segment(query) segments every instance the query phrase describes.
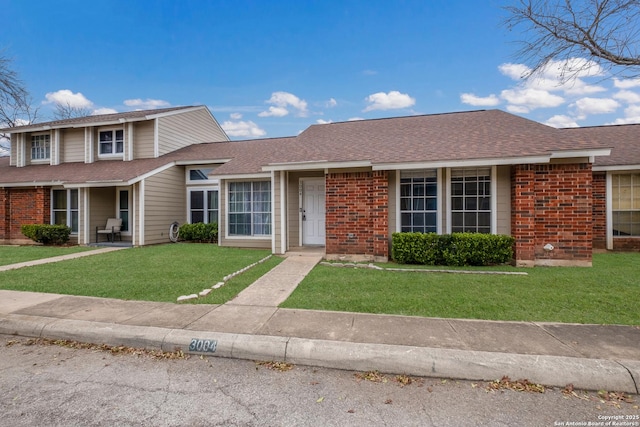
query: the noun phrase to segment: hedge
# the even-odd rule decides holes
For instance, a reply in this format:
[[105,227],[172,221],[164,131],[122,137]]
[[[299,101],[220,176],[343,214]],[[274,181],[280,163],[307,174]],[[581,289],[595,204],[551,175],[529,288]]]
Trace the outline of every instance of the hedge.
[[513,245],[515,240],[512,236],[475,233],[453,233],[449,235],[440,235],[433,233],[392,233],[392,257],[396,262],[406,264],[440,265],[457,266],[482,266],[503,264],[511,261],[513,257]]
[[185,224],[181,225],[179,229],[179,236],[182,240],[198,242],[208,242],[212,243],[218,241],[218,226],[217,222],[204,224],[206,223],[201,223]]
[[71,228],[65,225],[35,224],[28,224],[20,226],[22,234],[34,241],[46,245],[61,245],[65,244],[69,241],[71,230]]

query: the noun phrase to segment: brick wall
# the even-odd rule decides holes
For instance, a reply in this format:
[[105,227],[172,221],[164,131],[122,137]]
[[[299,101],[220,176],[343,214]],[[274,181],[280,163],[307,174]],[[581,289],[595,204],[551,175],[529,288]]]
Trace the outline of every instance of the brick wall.
[[593,207],[592,215],[593,223],[593,247],[599,249],[606,249],[606,172],[594,172],[592,185]]
[[5,189],[0,192],[0,239],[6,243],[13,242],[21,243],[27,238],[22,234],[20,229],[23,224],[46,223],[50,223],[50,188],[33,188],[31,189]]
[[[517,165],[512,168],[512,233],[516,240],[515,249],[516,263],[520,265],[590,265],[592,256],[593,222],[592,173],[591,164],[543,164],[539,165]],[[552,244],[554,249],[550,251],[543,250],[546,244]]]
[[387,171],[375,171],[371,172],[337,173],[329,173],[326,178],[326,255],[362,255],[372,259],[387,259],[389,251],[388,232],[388,204],[389,184]]

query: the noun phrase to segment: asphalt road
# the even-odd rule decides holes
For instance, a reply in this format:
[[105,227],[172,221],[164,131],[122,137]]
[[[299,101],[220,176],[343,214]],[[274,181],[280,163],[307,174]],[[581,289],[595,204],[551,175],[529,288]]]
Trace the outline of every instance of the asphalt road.
[[509,388],[494,390],[486,383],[414,378],[406,386],[393,375],[385,376],[383,381],[375,382],[375,374],[363,379],[365,373],[294,366],[289,371],[248,361],[192,356],[188,358],[160,359],[127,351],[117,354],[97,349],[80,349],[0,335],[0,426],[316,426],[516,426],[599,425],[612,421],[640,425],[639,396],[629,396],[635,401],[601,400],[595,392],[576,392],[568,397],[561,389],[547,390],[543,393],[515,391]]

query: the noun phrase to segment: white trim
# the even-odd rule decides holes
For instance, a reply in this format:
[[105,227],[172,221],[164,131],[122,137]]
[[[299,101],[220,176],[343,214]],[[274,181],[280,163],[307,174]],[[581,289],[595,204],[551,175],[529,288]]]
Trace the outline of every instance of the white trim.
[[[117,127],[113,127],[98,129],[98,159],[116,159],[120,158],[125,160],[125,149],[126,151],[125,143],[125,131],[124,126]],[[102,143],[100,139],[100,134],[104,132],[112,132],[112,139],[111,144],[113,152],[109,153],[101,153],[101,147]],[[116,135],[117,131],[122,131],[122,135],[123,151],[119,152],[115,151],[117,148],[117,142]]]
[[[273,214],[274,210],[273,189],[274,185],[272,180],[264,179],[259,180],[235,180],[228,182],[220,183],[221,188],[224,188],[225,194],[225,227],[224,231],[225,239],[234,240],[251,240],[272,241],[273,244],[273,236],[275,233],[275,228],[274,223],[275,219]],[[230,182],[250,182],[252,190],[251,191],[253,196],[253,182],[269,182],[271,186],[270,192],[272,197],[271,202],[271,235],[230,235],[229,232],[230,225],[229,216],[231,213],[229,207],[229,200]],[[253,227],[253,218],[252,220],[252,229]],[[219,235],[220,233],[220,226],[219,228]]]
[[452,212],[450,200],[451,200],[451,168],[446,167],[445,169],[445,200],[446,230],[446,234],[451,234],[452,226]]
[[154,118],[154,158],[160,157],[159,156],[159,122],[158,118]]
[[610,171],[623,171],[640,170],[640,164],[634,164],[636,165],[604,166],[594,166],[591,170],[595,172]]
[[141,180],[139,184],[140,188],[139,195],[139,218],[140,223],[139,234],[139,245],[143,246],[145,241],[144,236],[144,213],[145,215],[144,208],[145,181]]
[[287,237],[288,227],[287,229],[286,195],[288,194],[286,190],[286,182],[287,184],[286,175],[289,173],[285,171],[280,171],[280,209],[281,239],[281,247],[280,253],[282,254],[286,253],[287,249]]
[[395,178],[396,183],[395,196],[396,201],[395,204],[396,208],[395,210],[396,217],[396,221],[395,232],[402,232],[401,209],[401,194],[400,196],[401,188],[401,175],[400,170],[395,171],[396,180]]
[[222,159],[198,160],[177,160],[175,163],[180,166],[201,165],[203,166],[213,164],[224,164],[234,159],[230,158],[220,158]]
[[83,223],[84,239],[83,244],[90,243],[90,239],[92,234],[94,234],[90,232],[90,219],[89,215],[90,209],[90,204],[89,189],[82,189],[83,199]]
[[[299,235],[299,239],[298,246],[301,247],[303,246],[303,227],[302,222],[303,212],[302,214],[304,204],[303,203],[303,185],[302,178],[298,178],[298,199],[299,203],[298,210],[298,219],[299,229],[298,233]],[[326,183],[326,176],[325,181]]]
[[[0,183],[0,188],[23,187],[37,187],[58,186],[62,186],[64,183],[61,181],[32,181],[34,182],[11,183]],[[73,188],[71,187],[64,187],[67,188]]]
[[497,234],[497,212],[498,208],[497,197],[497,166],[491,166],[491,174],[490,178],[491,180],[490,185],[491,195],[490,193],[491,201],[491,234]]
[[[325,190],[325,236],[323,245],[326,245],[326,177],[299,177],[299,197],[300,201],[299,216],[299,224],[300,246],[304,246],[304,223],[303,219],[304,201],[304,182],[309,181],[323,182]],[[307,244],[310,246],[319,246],[321,245],[315,244]]]
[[613,227],[612,212],[613,214],[612,205],[613,200],[612,191],[613,188],[612,183],[612,173],[607,171],[606,178],[606,190],[605,194],[606,198],[606,248],[609,250],[613,250]]
[[131,215],[130,222],[131,228],[130,226],[132,237],[132,246],[136,246],[138,239],[136,232],[137,229],[136,224],[137,213],[136,204],[136,198],[138,194],[138,185],[132,185],[132,194],[131,196],[132,200]]
[[528,164],[545,163],[550,163],[550,156],[531,156],[529,157],[505,158],[471,159],[467,160],[451,160],[433,161],[409,163],[405,162],[399,163],[377,163],[372,165],[372,170],[386,170],[395,169],[399,170],[451,168],[459,168],[488,167],[498,165]]
[[212,173],[216,169],[214,165],[195,165],[191,166],[185,167],[185,180],[186,184],[191,185],[197,185],[218,184],[220,179],[213,179],[209,178],[205,180],[194,180],[190,179],[190,172],[193,170],[207,169],[211,169]]
[[60,165],[60,129],[55,129],[53,133],[51,151],[50,150],[51,164],[54,165]]
[[128,231],[122,231],[121,235],[130,236],[132,235],[131,228],[131,223],[132,201],[132,196],[131,187],[116,187],[116,206],[115,217],[120,219],[120,192],[124,191],[128,191],[128,206],[129,204],[128,213],[129,218],[128,222]]
[[444,208],[446,211],[446,198],[442,200],[442,188],[443,172],[443,168],[438,168],[436,171],[436,178],[437,182],[436,191],[436,199],[437,203],[436,216],[437,214],[436,223],[436,233],[440,235],[443,234],[442,216],[443,202],[445,203]]
[[94,128],[90,126],[84,128],[84,145],[85,163],[94,163],[94,155],[93,136]]
[[266,173],[243,174],[225,175],[211,175],[212,178],[222,180],[268,180],[271,176],[270,172]]
[[293,171],[319,169],[321,170],[325,169],[348,168],[371,167],[372,163],[369,161],[355,161],[335,162],[331,162],[324,160],[317,161],[298,162],[284,163],[271,163],[262,167],[262,171]]
[[134,123],[130,122],[127,127],[127,132],[126,134],[127,138],[125,140],[125,148],[126,156],[125,161],[131,161],[134,157],[133,153],[134,131]]
[[271,171],[271,225],[272,229],[271,238],[271,252],[275,254],[276,252],[276,248],[275,215],[275,171]]
[[216,221],[220,226],[220,216],[221,212],[220,207],[220,185],[210,185],[208,186],[190,186],[186,188],[186,205],[187,209],[186,214],[186,223],[191,224],[191,192],[196,191],[203,192],[203,201],[204,207],[203,220],[208,217],[208,211],[209,213],[208,205],[208,201],[207,197],[209,191],[216,191],[218,194],[218,215]]
[[562,158],[572,158],[585,157],[606,156],[610,156],[612,148],[608,148],[604,149],[598,149],[576,150],[551,151],[551,158],[555,159]]

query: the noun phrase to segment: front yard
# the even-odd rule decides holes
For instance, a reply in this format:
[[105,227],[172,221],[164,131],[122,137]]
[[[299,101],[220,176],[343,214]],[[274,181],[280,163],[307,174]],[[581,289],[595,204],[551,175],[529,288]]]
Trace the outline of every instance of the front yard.
[[[432,317],[522,321],[640,325],[640,253],[606,253],[594,255],[593,268],[548,268],[518,269],[510,267],[484,268],[475,270],[497,270],[527,272],[528,276],[399,272],[318,266],[308,275],[282,307],[321,310],[348,311]],[[394,267],[413,267],[392,265]]]
[[[168,244],[128,249],[70,260],[8,271],[0,272],[0,289],[28,291],[150,301],[175,302],[178,296],[197,293],[216,284],[224,277],[269,255],[270,251],[228,248],[224,248],[209,244]],[[232,279],[223,287],[212,292],[205,298],[199,298],[196,303],[223,304],[282,260],[273,256],[269,260]],[[53,248],[37,247],[36,249],[48,249],[47,256],[66,254],[65,248]],[[33,259],[45,257],[43,252]]]
[[18,263],[68,254],[90,250],[94,248],[76,246],[66,247],[42,246],[37,246],[0,246],[0,266]]

